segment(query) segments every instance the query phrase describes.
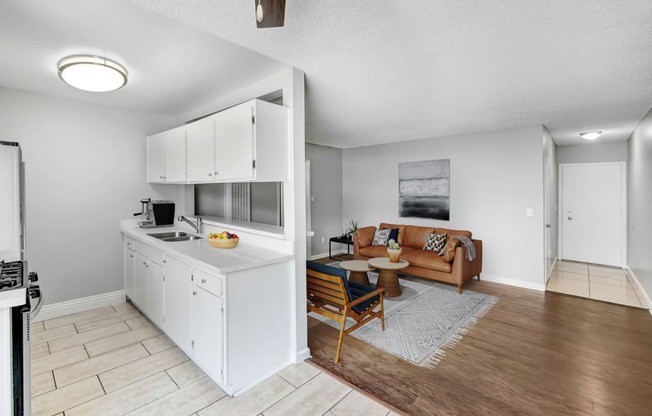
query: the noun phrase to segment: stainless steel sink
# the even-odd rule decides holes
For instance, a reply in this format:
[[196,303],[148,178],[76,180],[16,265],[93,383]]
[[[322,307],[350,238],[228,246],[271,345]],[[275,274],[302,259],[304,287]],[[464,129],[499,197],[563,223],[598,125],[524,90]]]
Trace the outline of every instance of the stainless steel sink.
[[170,242],[189,241],[193,240],[202,239],[203,238],[199,236],[189,235],[185,235],[187,236],[174,237],[162,239],[162,241]]
[[189,234],[185,232],[178,231],[176,232],[169,232],[148,234],[148,235],[166,242],[173,242],[188,241],[200,239],[203,237]]
[[184,237],[189,235],[189,234],[185,232],[178,231],[176,232],[169,232],[157,233],[147,234],[150,236],[160,239],[164,239],[176,237]]

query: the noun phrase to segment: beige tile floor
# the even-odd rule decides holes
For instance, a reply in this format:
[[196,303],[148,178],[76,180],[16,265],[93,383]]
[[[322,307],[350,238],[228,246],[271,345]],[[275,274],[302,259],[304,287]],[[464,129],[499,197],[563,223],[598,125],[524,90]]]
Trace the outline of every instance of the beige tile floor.
[[648,308],[645,298],[623,269],[577,262],[565,261],[557,261],[546,286],[546,290],[618,304],[643,308]]
[[110,416],[127,415],[186,416],[249,415],[253,416],[310,415],[345,416],[362,415],[377,416],[398,415],[389,409],[306,363],[290,366],[238,397],[229,397],[211,380],[170,340],[129,303],[125,303],[32,324],[32,407],[34,416]]

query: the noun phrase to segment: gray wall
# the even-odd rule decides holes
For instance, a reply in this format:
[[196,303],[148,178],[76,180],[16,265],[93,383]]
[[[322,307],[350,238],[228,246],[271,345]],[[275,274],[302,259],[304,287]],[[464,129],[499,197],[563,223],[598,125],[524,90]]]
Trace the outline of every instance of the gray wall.
[[172,118],[135,112],[124,112],[105,107],[52,98],[20,91],[0,88],[0,139],[20,142],[26,167],[26,255],[31,270],[38,271],[46,305],[124,289],[122,241],[120,231],[120,220],[130,218],[141,209],[140,198],[147,197],[177,200],[182,187],[178,185],[146,185],[146,135],[173,127]]
[[628,155],[627,142],[622,141],[620,142],[608,142],[604,143],[596,142],[587,142],[579,145],[557,146],[557,163],[585,163],[612,162],[627,161]]
[[628,142],[629,157],[628,170],[628,264],[643,286],[648,295],[652,295],[652,258],[651,253],[652,243],[652,110],[645,117],[631,136]]
[[[342,192],[342,150],[334,148],[306,143],[306,158],[311,164],[311,193],[315,200],[311,205],[311,216],[312,230],[316,234],[312,237],[311,250],[311,256],[318,256],[328,253],[328,242],[330,237],[342,234],[345,221],[342,214],[343,205]],[[344,247],[333,244],[333,251]]]
[[550,269],[558,252],[558,223],[557,219],[558,211],[558,182],[557,147],[553,139],[548,130],[544,126],[543,131],[543,157],[544,179],[545,224],[550,224],[551,228],[543,230],[548,233],[545,244],[545,260],[549,269]]
[[[484,248],[483,275],[496,280],[508,279],[512,282],[542,290],[544,282],[543,250],[543,169],[542,126],[531,127],[445,138],[423,140],[343,150],[343,218],[359,220],[361,226],[390,222],[471,230],[475,238],[483,240]],[[451,208],[449,221],[398,217],[398,163],[402,162],[450,158]],[[532,217],[525,216],[528,208],[535,210]]]

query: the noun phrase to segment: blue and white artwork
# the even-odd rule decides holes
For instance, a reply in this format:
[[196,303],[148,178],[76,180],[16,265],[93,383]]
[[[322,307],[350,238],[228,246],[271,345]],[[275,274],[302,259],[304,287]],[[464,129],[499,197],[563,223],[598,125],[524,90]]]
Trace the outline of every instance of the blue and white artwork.
[[436,219],[449,221],[450,215],[450,159],[399,163],[399,217],[415,217]]

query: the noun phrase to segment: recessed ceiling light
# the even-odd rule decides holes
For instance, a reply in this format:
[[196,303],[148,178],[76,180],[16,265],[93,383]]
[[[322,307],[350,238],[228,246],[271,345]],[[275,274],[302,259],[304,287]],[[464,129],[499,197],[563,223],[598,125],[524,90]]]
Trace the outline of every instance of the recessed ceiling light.
[[602,133],[602,131],[587,131],[585,132],[579,133],[579,134],[583,139],[588,140],[594,140],[598,138]]
[[116,62],[106,58],[89,55],[74,55],[62,59],[58,64],[58,73],[60,78],[69,85],[82,90],[92,92],[106,92],[116,90],[127,84],[127,72],[125,68]]

